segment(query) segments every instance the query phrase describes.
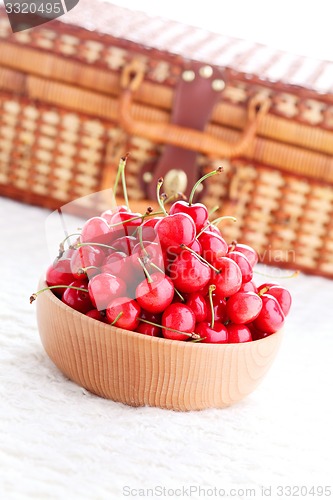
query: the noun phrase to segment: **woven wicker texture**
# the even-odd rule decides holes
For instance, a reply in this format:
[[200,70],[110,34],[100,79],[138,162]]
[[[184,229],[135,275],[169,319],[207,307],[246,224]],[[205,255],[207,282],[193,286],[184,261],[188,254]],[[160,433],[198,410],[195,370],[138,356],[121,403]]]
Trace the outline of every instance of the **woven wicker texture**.
[[[295,56],[255,44],[225,37],[127,10],[113,5],[81,0],[79,6],[60,20],[12,36],[4,11],[0,9],[0,194],[53,208],[73,199],[110,186],[120,156],[129,150],[131,154],[127,167],[129,196],[148,205],[141,183],[141,171],[146,162],[157,159],[163,151],[164,145],[150,137],[129,133],[119,125],[119,103],[122,93],[120,82],[123,69],[134,60],[140,61],[145,78],[132,97],[131,117],[139,122],[169,124],[177,83],[194,60],[224,69],[226,85],[205,132],[216,139],[233,144],[240,139],[246,123],[249,102],[254,96],[270,102],[269,112],[258,123],[256,137],[242,156],[226,164],[225,173],[207,183],[204,201],[211,207],[219,203],[223,211],[238,216],[238,225],[225,225],[225,234],[229,239],[239,238],[255,246],[265,261],[333,276],[333,231],[331,222],[333,207],[333,63]],[[198,156],[198,164],[203,172],[226,161],[223,157],[212,153]],[[92,15],[97,5],[102,15]]]

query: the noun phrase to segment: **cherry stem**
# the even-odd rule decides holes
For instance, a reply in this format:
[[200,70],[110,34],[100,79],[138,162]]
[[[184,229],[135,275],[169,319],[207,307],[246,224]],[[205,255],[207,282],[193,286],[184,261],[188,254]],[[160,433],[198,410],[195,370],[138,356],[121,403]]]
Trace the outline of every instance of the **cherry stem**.
[[220,207],[217,205],[215,205],[209,212],[209,217],[215,213],[215,212],[219,210]]
[[62,242],[60,243],[59,248],[59,256],[61,256],[64,252],[64,246],[67,240],[73,236],[79,236],[82,234],[80,233],[73,233],[71,234],[66,236]]
[[235,217],[231,216],[222,216],[218,218],[217,218],[210,222],[210,224],[214,225],[218,225],[221,222],[225,220],[232,220],[233,222],[237,222],[237,219]]
[[123,311],[120,311],[119,313],[111,324],[111,326],[114,326],[116,322],[120,319],[120,317],[124,314]]
[[199,260],[207,265],[213,270],[217,273],[219,274],[221,271],[219,270],[211,264],[205,259],[192,249],[183,244],[181,244],[180,247],[188,251],[197,257],[198,259]]
[[258,293],[259,296],[262,296],[264,294],[268,291],[269,291],[270,287],[268,286],[266,286],[262,288]]
[[116,195],[120,178],[122,179],[123,189],[126,207],[129,208],[128,203],[127,191],[126,186],[124,175],[125,168],[127,160],[129,154],[128,152],[125,156],[121,157],[119,162],[118,167],[116,178],[114,183],[113,192],[114,190],[114,195],[116,198]]
[[104,248],[111,249],[115,251],[117,251],[117,249],[116,248],[106,244],[94,242],[85,242],[81,243],[77,243],[74,247],[71,248],[75,248],[75,249],[86,246],[96,246]]
[[34,293],[30,296],[30,305],[35,299],[36,301],[37,296],[44,292],[44,291],[61,288],[72,289],[89,293],[88,289],[73,286],[69,285],[55,285],[47,287],[46,287]]
[[189,197],[189,201],[188,202],[189,206],[191,206],[193,202],[193,198],[198,187],[202,182],[208,178],[217,174],[219,174],[223,171],[222,167],[219,167],[219,168],[206,174],[199,179],[195,184],[193,187]]
[[144,255],[148,256],[148,252],[145,247],[143,241],[142,228],[141,224],[138,228],[139,239],[140,245],[142,249],[142,251],[146,254]]
[[100,269],[99,267],[91,265],[92,266],[90,266],[79,268],[78,273],[79,274],[87,274],[87,270],[94,269]]
[[140,264],[142,267],[147,279],[148,283],[153,283],[153,281],[144,263],[140,257],[138,257],[138,260]]
[[173,332],[188,336],[189,337],[193,339],[200,340],[201,340],[201,338],[197,333],[193,332],[185,332],[179,331],[179,330],[164,326],[161,325],[147,320],[142,318],[139,318],[139,320],[143,322],[159,328],[165,329]]
[[125,220],[124,221],[120,221],[109,226],[110,229],[121,225],[125,225],[130,222],[140,219],[142,219],[142,222],[146,217],[151,216],[153,216],[162,214],[165,212],[160,211],[156,212],[152,212],[147,210],[147,211],[145,214],[138,216],[133,217]]
[[181,192],[178,192],[171,195],[165,199],[164,204],[167,204],[179,199],[184,200],[188,199],[187,198],[185,194]]
[[281,279],[289,279],[297,277],[300,273],[300,271],[298,270],[294,271],[291,275],[279,276],[274,276],[269,274],[263,273],[260,272],[254,269],[253,272],[257,274],[265,277]]
[[163,212],[164,216],[167,216],[168,214],[165,208],[161,198],[160,191],[164,181],[163,178],[159,178],[157,184],[157,188],[156,192],[157,196],[157,200],[162,212]]
[[234,251],[237,245],[237,241],[235,240],[234,239],[231,243],[230,250],[228,251]]
[[[156,263],[151,262],[150,265],[157,270],[165,275],[165,273],[160,267],[155,264]],[[177,295],[178,295],[182,302],[186,301],[185,300],[184,298],[178,290],[174,287],[174,290]]]
[[214,285],[210,285],[209,288],[209,300],[211,312],[211,326],[212,330],[214,328],[215,320],[214,308],[213,301],[213,293],[216,289],[216,286]]

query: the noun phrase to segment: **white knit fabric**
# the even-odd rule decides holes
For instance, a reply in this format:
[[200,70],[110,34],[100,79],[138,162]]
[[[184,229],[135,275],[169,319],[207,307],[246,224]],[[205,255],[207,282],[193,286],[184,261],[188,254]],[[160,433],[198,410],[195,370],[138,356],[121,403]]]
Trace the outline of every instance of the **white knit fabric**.
[[[96,397],[65,378],[50,361],[42,348],[36,325],[35,305],[29,305],[29,298],[49,260],[44,235],[45,210],[0,198],[0,271],[0,498],[5,500],[18,499],[121,499],[145,493],[147,498],[159,498],[159,492],[167,494],[163,498],[221,498],[222,489],[235,488],[234,498],[262,498],[261,486],[272,487],[272,498],[278,498],[273,486],[328,485],[332,482],[332,464],[333,282],[328,280],[303,275],[286,283],[294,297],[293,309],[288,319],[282,346],[274,365],[258,389],[244,401],[227,409],[180,413],[152,408],[132,408]],[[200,497],[190,486],[201,487]],[[246,488],[255,488],[255,492],[244,494]],[[143,491],[138,488],[167,488]]]

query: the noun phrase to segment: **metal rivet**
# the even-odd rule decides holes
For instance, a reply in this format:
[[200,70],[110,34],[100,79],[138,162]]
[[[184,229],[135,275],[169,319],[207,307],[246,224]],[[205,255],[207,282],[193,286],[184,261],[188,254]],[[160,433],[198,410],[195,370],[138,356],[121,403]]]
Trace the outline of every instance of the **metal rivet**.
[[202,67],[201,67],[199,71],[200,76],[204,78],[210,78],[212,76],[213,72],[213,68],[211,66],[207,65]]
[[148,183],[152,181],[153,177],[153,176],[151,172],[145,172],[143,175],[143,181],[146,183]]
[[225,87],[225,82],[221,79],[215,79],[214,81],[213,79],[212,86],[213,90],[218,91],[222,91]]
[[187,82],[190,82],[194,80],[195,78],[195,72],[192,70],[185,70],[182,75],[183,80]]
[[185,192],[188,182],[186,173],[182,170],[178,169],[172,169],[164,176],[164,185],[165,191],[169,194],[180,192]]

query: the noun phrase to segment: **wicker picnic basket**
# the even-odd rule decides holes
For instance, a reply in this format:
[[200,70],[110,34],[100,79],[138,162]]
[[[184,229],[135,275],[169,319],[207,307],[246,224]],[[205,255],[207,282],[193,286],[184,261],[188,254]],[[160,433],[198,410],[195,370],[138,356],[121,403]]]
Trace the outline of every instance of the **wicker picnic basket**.
[[80,0],[79,5],[63,17],[33,29],[12,34],[4,9],[0,14],[0,194],[54,209],[71,200],[111,186],[120,155],[130,152],[127,170],[130,197],[144,207],[153,196],[158,177],[165,177],[165,189],[186,191],[202,172],[223,164],[224,174],[211,178],[200,196],[210,206],[220,205],[222,212],[237,216],[238,223],[225,225],[224,234],[227,240],[239,239],[255,246],[263,261],[333,277],[333,63],[300,57],[247,41],[230,38],[93,0]]

